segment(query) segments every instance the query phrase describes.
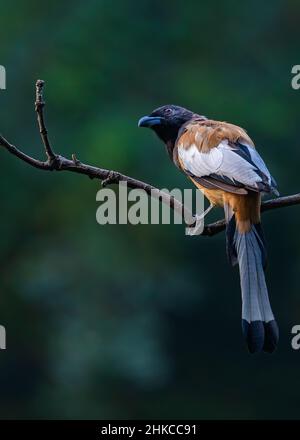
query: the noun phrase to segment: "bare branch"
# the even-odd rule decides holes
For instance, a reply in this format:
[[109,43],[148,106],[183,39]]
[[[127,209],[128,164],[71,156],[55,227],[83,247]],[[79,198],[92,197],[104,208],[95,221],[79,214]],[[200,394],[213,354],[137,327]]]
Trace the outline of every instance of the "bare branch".
[[51,168],[51,166],[46,162],[41,161],[33,158],[27,155],[21,151],[13,145],[8,142],[5,138],[0,135],[0,145],[8,150],[9,152],[30,165],[36,168],[48,170],[52,169]]
[[[44,81],[38,80],[36,84],[36,98],[35,105],[40,133],[45,149],[47,160],[43,161],[38,160],[24,153],[19,149],[7,141],[4,137],[0,135],[0,145],[13,155],[30,165],[39,169],[53,171],[68,171],[73,172],[87,176],[92,179],[96,178],[102,181],[102,185],[104,186],[121,182],[127,182],[128,187],[144,190],[147,194],[156,198],[170,206],[183,217],[189,226],[193,226],[196,220],[191,211],[179,201],[165,192],[158,189],[151,185],[118,172],[97,167],[82,163],[77,158],[74,153],[71,160],[63,156],[55,154],[49,141],[43,111],[45,104],[43,100],[43,93]],[[273,199],[262,203],[261,212],[300,204],[300,193],[294,195]],[[205,226],[202,235],[207,236],[212,236],[224,230],[226,225],[224,219]]]
[[43,98],[43,88],[45,84],[43,80],[37,80],[36,85],[36,93],[35,110],[37,114],[39,129],[41,136],[45,149],[46,154],[49,163],[55,161],[56,157],[54,153],[48,138],[48,133],[45,125],[44,118],[43,110],[45,105]]

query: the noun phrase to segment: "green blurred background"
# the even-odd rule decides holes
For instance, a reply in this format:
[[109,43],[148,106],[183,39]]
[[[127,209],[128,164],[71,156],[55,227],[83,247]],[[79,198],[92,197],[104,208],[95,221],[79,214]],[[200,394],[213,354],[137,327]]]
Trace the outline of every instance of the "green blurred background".
[[[291,326],[300,324],[299,267],[300,262],[299,211],[297,207],[266,213],[263,217],[268,243],[270,260],[267,276],[272,303],[281,329],[280,346],[274,355],[249,356],[241,334],[240,313],[241,306],[238,273],[226,261],[224,233],[213,238],[185,236],[183,225],[99,226],[94,218],[98,204],[95,199],[100,183],[77,174],[36,171],[1,149],[0,323],[7,329],[7,350],[0,351],[0,418],[7,418],[260,418],[300,418],[299,352],[291,349]],[[282,195],[299,192],[299,92],[291,88],[291,67],[299,62],[299,34],[300,4],[295,0],[238,2],[129,0],[111,2],[102,0],[40,2],[36,0],[18,1],[3,0],[1,4],[0,24],[1,28],[0,63],[7,69],[7,91],[0,91],[0,133],[25,151],[39,158],[43,157],[33,106],[35,80],[40,77],[46,81],[47,123],[55,150],[68,157],[75,152],[81,161],[121,171],[160,187],[191,187],[186,179],[170,163],[162,145],[150,131],[137,129],[137,119],[159,105],[172,103],[181,105],[212,118],[230,121],[247,128],[277,181]],[[221,218],[222,212],[217,210],[209,219]]]

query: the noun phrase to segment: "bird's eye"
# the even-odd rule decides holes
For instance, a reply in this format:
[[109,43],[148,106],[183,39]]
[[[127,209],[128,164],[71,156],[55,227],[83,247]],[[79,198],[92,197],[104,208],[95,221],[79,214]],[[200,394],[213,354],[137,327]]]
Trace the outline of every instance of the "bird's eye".
[[164,114],[167,116],[169,116],[173,114],[173,109],[171,108],[167,108],[164,110]]

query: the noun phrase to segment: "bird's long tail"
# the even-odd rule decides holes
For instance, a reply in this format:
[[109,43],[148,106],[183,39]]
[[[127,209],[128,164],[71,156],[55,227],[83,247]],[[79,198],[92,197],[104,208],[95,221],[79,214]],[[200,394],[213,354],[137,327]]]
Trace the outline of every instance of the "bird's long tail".
[[250,353],[262,351],[273,352],[276,348],[279,336],[278,327],[276,322],[270,305],[264,272],[264,268],[266,264],[266,251],[264,238],[260,223],[251,225],[251,230],[241,233],[236,226],[235,216],[231,214],[230,219],[227,211],[227,252],[232,265],[239,264],[241,289],[242,293],[242,328]]

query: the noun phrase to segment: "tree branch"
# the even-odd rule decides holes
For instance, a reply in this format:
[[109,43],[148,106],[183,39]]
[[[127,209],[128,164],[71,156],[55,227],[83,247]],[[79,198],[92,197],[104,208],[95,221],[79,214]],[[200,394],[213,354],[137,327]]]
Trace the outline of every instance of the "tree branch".
[[53,151],[50,143],[48,137],[48,133],[45,125],[44,118],[43,109],[45,105],[43,98],[43,94],[44,80],[37,80],[36,85],[36,91],[35,112],[36,110],[40,134],[45,148],[45,152],[49,163],[50,164],[56,160],[56,156]]
[[[151,185],[120,173],[116,171],[105,169],[81,163],[73,153],[72,160],[60,155],[55,154],[48,138],[48,134],[45,123],[44,112],[45,103],[43,99],[43,93],[44,81],[38,80],[36,83],[36,93],[35,108],[39,128],[46,155],[46,161],[38,160],[24,153],[19,149],[7,141],[4,137],[0,135],[0,146],[4,147],[7,151],[33,167],[44,170],[69,171],[85,175],[92,179],[96,178],[102,181],[103,186],[123,181],[127,182],[128,187],[144,190],[148,194],[158,199],[167,204],[184,218],[187,224],[192,227],[195,224],[196,218],[189,209],[176,199],[165,192],[158,189]],[[300,193],[293,195],[263,202],[261,208],[262,212],[274,209],[300,204]],[[207,236],[212,236],[220,232],[225,229],[225,220],[223,219],[205,226],[202,235]]]

